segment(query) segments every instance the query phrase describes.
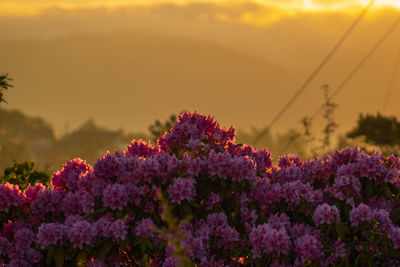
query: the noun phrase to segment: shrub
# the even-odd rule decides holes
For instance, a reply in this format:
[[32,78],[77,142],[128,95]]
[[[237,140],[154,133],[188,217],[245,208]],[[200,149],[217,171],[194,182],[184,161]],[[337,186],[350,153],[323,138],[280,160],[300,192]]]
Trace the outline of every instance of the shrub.
[[[40,185],[30,186],[22,193],[18,187],[7,184],[0,186],[2,233],[0,237],[0,263],[21,266],[63,265],[98,266],[117,264],[132,266],[174,266],[178,265],[217,266],[286,266],[373,265],[398,266],[400,255],[400,234],[399,181],[400,159],[392,156],[386,158],[376,153],[369,155],[357,149],[345,149],[323,157],[304,161],[293,155],[282,156],[274,167],[268,150],[257,150],[250,146],[235,144],[235,129],[221,128],[213,118],[198,114],[183,113],[172,129],[159,138],[156,147],[141,141],[133,141],[124,152],[106,153],[92,167],[79,158],[69,161],[52,178],[53,190]],[[171,219],[177,228],[171,232]]]

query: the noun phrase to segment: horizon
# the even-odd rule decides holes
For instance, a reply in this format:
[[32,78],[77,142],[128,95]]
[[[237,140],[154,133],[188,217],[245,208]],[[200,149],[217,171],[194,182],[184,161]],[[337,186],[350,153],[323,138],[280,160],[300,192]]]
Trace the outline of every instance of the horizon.
[[[246,130],[265,126],[325,56],[369,1],[335,1],[336,9],[332,7],[333,1],[278,1],[273,1],[275,8],[271,8],[271,1],[182,1],[178,4],[172,1],[144,6],[128,7],[122,6],[112,9],[104,8],[108,1],[102,1],[103,6],[83,9],[79,1],[57,1],[75,3],[76,9],[48,8],[55,1],[4,1],[0,4],[12,3],[21,7],[35,3],[44,7],[37,15],[0,15],[0,57],[0,71],[10,73],[16,87],[7,92],[11,108],[19,109],[30,115],[43,117],[53,125],[58,135],[63,134],[66,123],[74,130],[91,118],[100,124],[113,129],[123,128],[127,132],[147,130],[147,126],[156,119],[163,119],[184,110],[211,114],[224,125]],[[399,15],[398,2],[377,1],[332,60],[276,126],[274,132],[285,132],[291,127],[299,127],[300,119],[311,114],[324,101],[320,86],[328,83],[333,91],[344,78]],[[398,28],[334,100],[339,106],[336,115],[340,125],[339,132],[347,131],[354,125],[360,113],[382,113],[393,116],[400,114],[394,100],[400,97],[399,83],[394,68],[400,41]],[[115,92],[112,113],[108,108],[110,87]],[[326,9],[310,8],[296,8],[311,4]],[[389,101],[384,105],[386,92],[390,94]],[[322,125],[319,118],[314,125],[318,128]],[[209,101],[208,94],[213,94],[215,99]],[[67,104],[73,102],[80,108]],[[75,98],[69,94],[80,96]]]

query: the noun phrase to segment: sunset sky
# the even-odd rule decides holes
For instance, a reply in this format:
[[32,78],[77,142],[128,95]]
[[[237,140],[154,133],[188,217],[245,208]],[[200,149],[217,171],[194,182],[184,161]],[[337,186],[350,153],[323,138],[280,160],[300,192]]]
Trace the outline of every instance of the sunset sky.
[[[15,87],[7,92],[8,108],[20,109],[30,115],[40,116],[52,123],[58,134],[63,133],[66,124],[75,129],[90,117],[104,126],[132,131],[145,131],[154,120],[167,118],[171,114],[186,110],[212,114],[226,126],[234,125],[244,129],[266,125],[295,92],[353,22],[360,12],[370,1],[365,0],[158,0],[0,0],[0,72],[7,72],[14,80]],[[394,71],[395,60],[400,51],[400,29],[396,29],[336,99],[339,106],[336,114],[341,133],[350,130],[361,112],[375,114],[379,112],[399,117],[400,111],[396,99],[400,99],[400,80]],[[284,131],[291,127],[297,127],[304,116],[311,115],[322,102],[321,84],[328,84],[335,88],[369,50],[383,33],[400,16],[400,0],[376,0],[374,6],[322,72],[276,125],[276,132]],[[389,91],[390,97],[385,108],[383,104]]]
[[[115,8],[127,6],[145,6],[161,4],[176,4],[181,5],[197,3],[233,4],[254,3],[268,7],[272,7],[285,10],[286,12],[303,11],[323,12],[324,11],[335,11],[339,10],[349,12],[360,6],[365,6],[370,0],[246,0],[160,0],[12,0],[0,0],[0,15],[32,15],[40,13],[43,9],[52,8],[63,8],[67,9],[86,8],[95,8],[102,7]],[[400,1],[396,0],[376,0],[375,7],[385,7],[400,8]]]

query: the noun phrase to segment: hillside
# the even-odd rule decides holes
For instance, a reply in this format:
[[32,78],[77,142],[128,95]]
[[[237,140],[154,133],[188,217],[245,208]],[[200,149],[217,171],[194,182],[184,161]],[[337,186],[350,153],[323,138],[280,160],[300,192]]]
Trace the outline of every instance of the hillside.
[[270,113],[281,105],[281,101],[288,93],[289,86],[300,79],[296,75],[262,59],[240,53],[225,47],[205,42],[175,37],[169,37],[158,34],[135,33],[128,34],[76,35],[50,40],[24,40],[0,42],[0,70],[6,70],[15,80],[15,88],[8,93],[10,107],[19,108],[30,114],[39,115],[52,122],[58,132],[63,128],[66,121],[74,128],[88,118],[93,118],[100,123],[116,128],[123,127],[128,130],[145,130],[148,122],[182,110],[197,110],[201,112],[210,112],[221,118],[223,123],[233,124],[237,121],[245,121],[249,114]]

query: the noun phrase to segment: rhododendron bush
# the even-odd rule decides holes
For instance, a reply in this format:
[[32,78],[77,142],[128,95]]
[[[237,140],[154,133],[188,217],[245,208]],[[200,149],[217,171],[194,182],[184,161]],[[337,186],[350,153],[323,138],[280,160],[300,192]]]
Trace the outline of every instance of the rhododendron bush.
[[[377,153],[369,155],[357,149],[345,149],[323,157],[304,161],[293,155],[282,156],[273,166],[270,153],[265,149],[257,150],[250,146],[235,144],[235,129],[220,128],[214,118],[196,114],[184,113],[173,128],[160,137],[156,147],[141,141],[133,141],[124,152],[106,153],[92,167],[79,158],[69,161],[52,178],[52,189],[39,184],[30,186],[22,193],[16,185],[5,184],[0,186],[0,217],[2,226],[0,240],[0,266],[113,266],[117,265],[140,266],[177,266],[185,262],[174,252],[181,248],[193,266],[296,266],[367,265],[400,266],[400,232],[399,181],[400,159],[393,156],[385,157]],[[181,221],[175,235],[166,231],[168,224],[165,215],[167,211],[177,221]]]

